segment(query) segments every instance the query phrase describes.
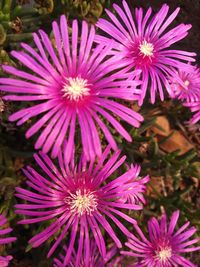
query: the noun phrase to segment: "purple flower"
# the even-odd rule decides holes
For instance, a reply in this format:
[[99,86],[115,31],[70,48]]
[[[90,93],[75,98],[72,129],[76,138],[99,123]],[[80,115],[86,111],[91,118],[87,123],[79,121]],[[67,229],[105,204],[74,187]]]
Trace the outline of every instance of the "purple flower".
[[55,242],[49,251],[48,256],[52,254],[62,240],[67,238],[67,252],[64,260],[64,264],[69,264],[76,239],[78,242],[77,257],[80,264],[83,247],[85,250],[85,260],[88,264],[90,257],[90,233],[91,233],[97,245],[99,251],[102,257],[106,258],[106,248],[104,238],[101,229],[103,228],[115,243],[117,247],[121,248],[121,243],[110,223],[114,223],[116,227],[128,236],[132,235],[120,221],[124,220],[132,224],[137,222],[124,213],[127,210],[142,210],[142,205],[125,203],[120,203],[119,200],[127,189],[135,193],[134,185],[135,181],[130,181],[134,174],[134,169],[131,168],[123,174],[116,178],[108,182],[107,180],[123,163],[126,157],[124,156],[119,159],[120,152],[116,151],[109,159],[110,147],[108,146],[97,163],[91,161],[87,164],[84,155],[77,166],[73,161],[69,164],[64,161],[62,155],[59,153],[59,161],[60,169],[59,171],[48,156],[42,153],[34,155],[35,160],[43,171],[45,175],[39,173],[29,166],[24,172],[28,179],[27,184],[32,190],[23,189],[18,187],[16,189],[18,197],[27,201],[29,203],[16,205],[16,213],[19,214],[31,216],[31,218],[22,220],[18,223],[24,224],[39,223],[51,220],[51,224],[46,229],[39,233],[28,242],[35,248],[40,245],[53,235],[57,237]]
[[131,187],[126,190],[123,195],[119,200],[120,202],[125,203],[131,203],[141,205],[146,204],[146,201],[143,195],[145,193],[146,189],[146,184],[150,179],[150,177],[148,175],[143,178],[139,177],[139,174],[141,170],[141,167],[138,165],[134,165],[132,163],[129,169],[133,169],[132,170],[133,175],[128,182],[129,183],[131,183]]
[[7,267],[12,259],[13,259],[13,257],[9,255],[10,256],[6,256],[4,257],[0,256],[0,266],[3,267]]
[[180,70],[176,72],[179,78],[179,80],[176,79],[176,77],[170,77],[169,79],[170,85],[175,97],[183,101],[189,102],[195,102],[199,100],[200,100],[200,68],[194,66],[192,72],[188,72]]
[[[139,127],[143,117],[131,109],[108,98],[114,98],[126,100],[137,100],[139,92],[136,86],[141,83],[138,79],[139,71],[129,72],[125,60],[115,61],[120,57],[108,57],[112,48],[112,41],[107,45],[94,46],[95,31],[93,26],[89,29],[87,23],[83,21],[81,34],[79,34],[78,23],[75,19],[72,24],[72,37],[68,32],[68,25],[64,14],[60,20],[60,26],[54,20],[53,25],[53,30],[55,42],[55,48],[46,33],[40,30],[38,35],[34,33],[34,41],[38,51],[37,52],[27,44],[22,43],[23,52],[12,51],[11,53],[21,64],[27,68],[27,71],[20,70],[13,67],[4,65],[3,70],[8,73],[13,74],[15,78],[0,78],[0,90],[14,94],[4,96],[4,100],[33,102],[34,101],[39,103],[23,109],[13,114],[9,117],[10,121],[18,121],[16,125],[20,125],[28,121],[32,118],[37,117],[36,121],[26,133],[27,139],[40,131],[40,135],[35,144],[35,149],[42,149],[44,153],[52,151],[52,157],[57,157],[59,151],[67,135],[67,141],[65,147],[65,156],[68,161],[74,150],[75,136],[77,139],[81,136],[83,148],[87,160],[94,158],[96,155],[101,156],[102,151],[99,130],[103,133],[108,142],[114,150],[118,149],[116,143],[110,131],[110,126],[130,143],[133,139],[115,117],[117,116],[131,125],[135,127]],[[80,136],[76,135],[77,129],[77,120],[80,128]],[[104,116],[105,120],[101,120]]]
[[145,237],[140,228],[136,225],[135,227],[140,238],[134,237],[130,238],[126,244],[131,250],[130,252],[126,251],[122,251],[123,254],[139,258],[140,260],[136,266],[167,267],[173,266],[194,267],[195,265],[181,255],[183,253],[195,251],[200,250],[200,246],[196,247],[190,245],[197,243],[200,239],[196,238],[191,240],[188,239],[196,232],[196,227],[191,227],[187,229],[190,223],[190,222],[185,223],[180,229],[175,232],[175,228],[179,217],[179,211],[175,211],[172,215],[169,225],[167,225],[167,218],[165,213],[162,217],[160,223],[158,222],[156,218],[153,218],[148,222],[149,240]]
[[177,77],[169,77],[169,79],[170,85],[175,97],[178,99],[183,101],[183,105],[189,108],[195,114],[190,121],[191,125],[197,123],[200,119],[200,68],[196,66],[193,66],[193,72],[190,72],[181,70],[177,71],[177,74],[179,78],[177,81]]
[[[8,244],[9,243],[16,241],[16,237],[1,237],[3,235],[5,235],[11,232],[13,230],[10,228],[5,228],[4,225],[8,224],[7,223],[7,219],[2,215],[0,215],[0,240],[0,245]],[[9,255],[10,256],[4,256],[6,257],[0,256],[0,266],[3,267],[7,267],[9,263],[12,259],[13,257]],[[3,227],[3,230],[2,228]]]
[[[16,241],[16,237],[1,237],[1,236],[9,233],[12,232],[12,228],[3,228],[5,229],[0,229],[0,245],[6,244]],[[2,215],[0,215],[0,228],[1,228],[7,223],[7,219]]]
[[[126,2],[122,0],[123,8],[115,4],[113,6],[116,13],[114,14],[107,10],[106,11],[111,21],[101,19],[97,22],[97,26],[109,35],[110,38],[114,38],[115,42],[115,49],[114,54],[118,55],[119,54],[127,60],[127,65],[142,70],[142,82],[141,89],[142,93],[139,102],[140,106],[143,102],[147,92],[148,84],[150,87],[150,92],[151,102],[154,103],[157,91],[159,94],[162,101],[164,98],[163,85],[171,96],[172,92],[166,77],[170,75],[178,78],[175,70],[180,68],[186,71],[192,70],[190,66],[183,61],[193,62],[195,59],[191,58],[197,54],[179,50],[169,49],[170,46],[187,36],[190,25],[181,24],[172,29],[167,32],[167,27],[171,24],[176,17],[180,9],[179,7],[170,15],[168,15],[169,7],[168,5],[164,4],[157,14],[151,17],[152,10],[150,7],[144,15],[143,8],[135,8],[135,20]],[[96,42],[101,43],[110,43],[110,39],[99,35],[96,38]]]
[[194,102],[188,102],[184,103],[184,106],[188,107],[191,111],[191,112],[195,113],[190,121],[191,124],[195,124],[199,122],[200,120],[200,99]]
[[121,262],[123,258],[123,256],[119,256],[115,257],[117,252],[117,249],[115,245],[111,247],[106,255],[106,258],[102,258],[102,257],[99,253],[97,245],[92,241],[91,244],[91,253],[89,263],[88,261],[87,266],[85,260],[86,258],[86,254],[82,253],[80,263],[77,264],[78,259],[77,255],[75,251],[73,251],[72,255],[71,260],[68,265],[64,265],[64,259],[67,252],[67,248],[68,247],[64,246],[64,255],[61,253],[59,256],[59,258],[55,258],[54,261],[53,267],[86,267],[84,266],[91,267],[104,267],[102,266],[108,267],[112,267],[116,266],[121,267]]

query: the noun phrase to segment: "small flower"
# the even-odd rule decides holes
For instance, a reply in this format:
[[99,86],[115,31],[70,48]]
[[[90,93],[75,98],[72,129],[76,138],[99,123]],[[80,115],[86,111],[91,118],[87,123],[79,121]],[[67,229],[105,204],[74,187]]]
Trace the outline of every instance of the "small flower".
[[71,259],[71,255],[74,250],[75,239],[78,243],[77,254],[77,266],[79,266],[83,249],[84,248],[86,267],[90,259],[91,250],[89,238],[90,234],[94,238],[100,254],[104,259],[106,256],[106,248],[104,238],[101,229],[103,228],[119,248],[122,246],[120,241],[110,223],[115,224],[125,235],[130,236],[132,235],[122,223],[123,220],[133,224],[137,222],[126,214],[126,210],[141,210],[142,206],[138,204],[120,203],[119,199],[124,196],[125,191],[136,194],[134,186],[135,182],[130,180],[134,177],[135,169],[131,168],[117,178],[107,181],[110,176],[122,165],[125,160],[125,156],[119,159],[120,152],[116,151],[110,158],[108,157],[111,148],[108,146],[97,163],[93,161],[87,162],[83,154],[77,167],[72,160],[69,164],[63,160],[62,154],[59,154],[59,161],[60,169],[59,171],[48,156],[40,152],[34,156],[37,163],[45,175],[39,173],[29,166],[24,172],[28,179],[27,184],[31,189],[29,190],[16,187],[17,192],[16,196],[27,201],[29,203],[16,205],[16,213],[32,217],[29,219],[23,219],[19,223],[24,224],[39,223],[51,220],[51,224],[44,230],[32,238],[29,242],[33,247],[39,246],[52,236],[56,235],[56,239],[47,256],[51,256],[61,241],[64,239],[68,240],[67,252],[64,259],[64,265],[67,265]]
[[138,165],[134,165],[132,164],[129,169],[131,168],[133,172],[133,175],[130,180],[127,184],[130,183],[131,185],[124,193],[124,194],[119,200],[120,202],[125,203],[131,203],[135,204],[140,205],[146,204],[146,201],[143,195],[145,193],[146,189],[146,183],[149,182],[150,178],[148,175],[143,178],[139,177],[139,174],[141,170],[141,167]]
[[191,124],[195,124],[199,122],[200,120],[200,99],[194,102],[186,102],[185,101],[184,106],[188,107],[191,111],[191,112],[195,113],[191,119],[190,122]]
[[200,68],[194,66],[192,72],[188,72],[180,70],[177,71],[177,74],[179,78],[177,81],[176,77],[170,77],[169,79],[170,85],[175,97],[183,101],[190,102],[194,102],[200,100]]
[[162,217],[160,223],[158,222],[156,218],[153,218],[148,222],[149,240],[145,237],[141,230],[137,225],[135,227],[140,238],[139,240],[137,237],[130,238],[126,244],[131,250],[130,252],[124,251],[121,253],[123,254],[139,258],[139,262],[136,266],[141,267],[145,266],[158,267],[180,266],[187,267],[195,267],[195,265],[181,255],[182,253],[191,252],[195,251],[200,250],[200,246],[196,247],[190,245],[197,243],[200,239],[197,238],[190,240],[188,239],[193,236],[196,231],[196,227],[191,227],[187,229],[190,223],[190,222],[185,223],[180,229],[174,232],[179,216],[179,211],[175,211],[172,215],[169,225],[167,223],[167,218],[165,213]]
[[6,256],[4,257],[0,256],[0,266],[3,267],[7,267],[8,266],[10,262],[13,258],[12,256]]
[[197,124],[200,119],[200,68],[196,66],[193,66],[193,72],[190,72],[181,70],[177,71],[178,78],[177,80],[177,76],[175,77],[169,77],[169,79],[170,85],[175,97],[183,101],[183,105],[187,107],[195,114],[190,121],[191,124]]
[[[5,235],[11,232],[13,230],[10,228],[5,228],[4,225],[8,224],[7,223],[7,219],[2,215],[0,215],[0,240],[0,245],[8,244],[9,243],[16,241],[16,237],[1,237],[3,235]],[[0,266],[3,267],[7,267],[9,263],[12,259],[13,257],[9,255],[10,256],[0,256]],[[3,230],[2,228],[3,227]]]
[[[64,14],[60,20],[60,26],[54,20],[53,25],[53,30],[55,42],[55,48],[46,33],[40,30],[39,34],[33,33],[34,41],[38,51],[37,52],[27,44],[22,43],[23,52],[11,51],[12,56],[18,60],[28,70],[20,70],[14,67],[5,65],[2,67],[5,72],[14,75],[14,78],[0,78],[0,90],[4,92],[9,92],[10,94],[3,97],[4,100],[34,102],[36,103],[15,113],[9,117],[10,121],[18,121],[16,125],[20,125],[28,121],[33,124],[26,133],[26,138],[29,138],[40,131],[40,134],[35,144],[35,149],[42,149],[43,153],[47,153],[51,150],[53,158],[57,157],[60,150],[66,139],[65,152],[65,160],[70,161],[71,156],[74,151],[75,139],[81,137],[83,149],[87,160],[93,159],[96,155],[100,157],[102,153],[101,143],[99,135],[101,131],[108,142],[114,150],[117,150],[117,145],[111,133],[110,128],[111,127],[130,143],[132,138],[115,116],[138,128],[144,117],[126,106],[115,101],[116,99],[131,100],[138,100],[139,96],[139,91],[136,87],[141,83],[138,79],[140,71],[129,71],[124,60],[116,63],[118,56],[115,57],[109,56],[112,46],[112,41],[107,45],[98,45],[94,44],[95,32],[94,26],[89,27],[87,23],[83,21],[82,26],[81,35],[78,27],[78,23],[75,19],[72,24],[72,37],[68,32],[68,25]],[[34,123],[31,119],[35,117],[37,117]]]
[[192,71],[190,66],[185,61],[191,62],[195,61],[192,57],[197,54],[173,49],[169,49],[170,46],[187,36],[190,25],[181,24],[171,30],[167,31],[168,26],[173,22],[179,12],[180,8],[178,8],[170,15],[168,15],[169,7],[166,3],[151,19],[152,10],[150,7],[145,14],[142,8],[135,8],[135,16],[133,16],[126,1],[122,0],[123,8],[115,4],[113,6],[115,14],[107,10],[106,11],[110,19],[110,21],[101,18],[97,23],[98,27],[109,35],[109,38],[99,35],[96,36],[96,43],[110,43],[110,38],[115,39],[115,44],[113,54],[120,55],[127,60],[127,66],[131,66],[142,71],[142,75],[141,96],[139,102],[141,106],[147,93],[148,86],[150,86],[150,91],[151,103],[155,102],[156,95],[158,92],[162,101],[164,98],[163,85],[169,94],[174,96],[166,76],[170,75],[176,78],[177,76],[176,70],[181,69],[184,71]]
[[[123,256],[118,256],[116,257],[117,250],[116,246],[113,245],[108,251],[105,258],[101,258],[103,257],[99,253],[97,245],[92,240],[91,245],[91,252],[90,259],[88,263],[86,263],[85,258],[86,260],[86,256],[83,252],[82,255],[78,255],[74,250],[72,254],[71,260],[68,265],[64,265],[64,259],[67,252],[67,248],[65,245],[63,249],[64,250],[64,254],[59,254],[59,258],[55,258],[54,261],[53,267],[101,267],[105,266],[106,267],[122,267],[121,262],[123,258]],[[77,266],[77,262],[79,262],[78,264]],[[79,259],[80,256],[80,261]]]

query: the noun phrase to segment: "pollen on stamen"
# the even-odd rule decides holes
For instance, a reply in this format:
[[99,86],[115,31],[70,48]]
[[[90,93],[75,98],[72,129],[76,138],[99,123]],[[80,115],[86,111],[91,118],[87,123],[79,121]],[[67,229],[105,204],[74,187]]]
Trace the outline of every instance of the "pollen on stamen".
[[140,45],[139,47],[140,53],[141,54],[144,56],[152,57],[153,55],[154,47],[152,43],[148,43],[145,39]]
[[81,100],[84,96],[86,96],[90,95],[90,90],[89,86],[88,81],[79,77],[73,78],[69,77],[71,78],[66,78],[66,83],[65,81],[64,86],[62,90],[61,90],[63,93],[63,98],[67,98],[70,100],[77,101]]
[[68,194],[70,195],[64,199],[65,203],[66,203],[69,205],[71,212],[76,213],[80,216],[81,216],[86,213],[86,214],[90,214],[94,211],[97,210],[97,204],[98,206],[97,198],[94,192],[89,191],[85,190],[81,191],[82,190],[77,190],[74,194],[72,193]]
[[156,253],[157,258],[158,258],[161,263],[166,263],[166,261],[170,259],[172,255],[172,249],[168,247],[166,248],[164,248]]

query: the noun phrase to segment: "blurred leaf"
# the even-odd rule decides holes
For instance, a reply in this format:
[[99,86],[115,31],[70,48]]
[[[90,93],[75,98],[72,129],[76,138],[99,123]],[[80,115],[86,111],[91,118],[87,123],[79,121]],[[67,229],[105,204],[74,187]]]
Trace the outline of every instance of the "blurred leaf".
[[1,45],[5,42],[6,38],[6,33],[2,24],[0,24],[0,45]]
[[166,116],[157,116],[155,122],[155,127],[154,125],[151,129],[153,132],[162,136],[167,136],[169,135],[171,130],[170,127],[169,121]]
[[171,138],[169,138],[163,142],[158,145],[165,151],[170,153],[171,152],[175,152],[173,151],[179,150],[179,154],[181,155],[185,153],[191,149],[193,148],[193,146],[179,131],[175,130],[174,130],[170,137]]

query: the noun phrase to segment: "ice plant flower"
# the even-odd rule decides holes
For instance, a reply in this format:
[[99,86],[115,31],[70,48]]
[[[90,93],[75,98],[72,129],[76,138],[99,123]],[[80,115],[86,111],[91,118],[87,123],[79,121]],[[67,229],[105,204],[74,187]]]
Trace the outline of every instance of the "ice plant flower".
[[199,100],[192,102],[193,101],[186,102],[185,101],[184,106],[188,107],[191,111],[191,112],[195,113],[191,119],[190,122],[191,124],[195,124],[199,122],[200,120],[200,97]]
[[128,183],[131,183],[131,186],[125,191],[123,196],[119,199],[120,202],[125,203],[131,203],[141,205],[141,206],[146,203],[146,201],[143,195],[145,193],[146,189],[146,184],[150,179],[149,175],[148,175],[142,178],[138,176],[141,170],[141,167],[138,165],[133,165],[133,164],[127,169],[130,169],[131,167],[133,175]]
[[112,246],[108,251],[106,258],[102,258],[102,257],[99,253],[97,245],[92,241],[91,244],[91,252],[90,259],[88,265],[86,265],[85,259],[86,255],[83,253],[81,256],[81,260],[78,266],[76,262],[77,260],[77,255],[75,251],[73,251],[72,255],[71,260],[68,265],[64,265],[64,254],[65,256],[67,252],[67,248],[65,245],[63,249],[65,254],[61,253],[60,253],[58,258],[55,258],[54,261],[53,267],[101,267],[122,267],[121,262],[123,258],[123,256],[119,256],[115,257],[117,252],[117,250],[116,246]]
[[196,66],[194,66],[192,72],[187,72],[182,70],[178,70],[177,73],[178,77],[179,75],[179,80],[176,79],[176,77],[170,77],[169,79],[170,85],[175,97],[180,100],[188,102],[194,102],[200,100],[200,68]]
[[9,255],[10,256],[6,256],[4,257],[0,256],[0,265],[1,267],[5,267],[9,266],[10,261],[14,258],[13,257]]
[[50,220],[50,226],[32,238],[29,242],[33,247],[39,246],[52,236],[55,235],[56,239],[47,256],[51,256],[54,251],[63,239],[67,240],[67,252],[63,263],[68,265],[74,246],[76,239],[78,244],[77,253],[77,267],[80,262],[83,248],[85,249],[85,260],[87,264],[90,259],[90,234],[94,238],[101,256],[106,258],[106,248],[104,238],[101,229],[103,228],[115,243],[117,247],[121,248],[121,242],[112,227],[110,222],[114,223],[123,233],[128,236],[132,235],[122,223],[122,219],[132,224],[136,223],[134,219],[129,217],[125,212],[131,210],[142,210],[142,205],[125,203],[120,203],[119,199],[124,195],[124,191],[128,190],[132,185],[134,190],[134,182],[129,181],[135,171],[131,168],[118,177],[108,182],[108,178],[122,165],[125,160],[125,156],[119,158],[120,151],[116,151],[112,156],[108,157],[111,148],[108,145],[96,165],[93,160],[87,163],[84,156],[82,156],[77,166],[73,161],[69,164],[63,160],[62,154],[59,154],[59,162],[60,168],[58,169],[47,155],[40,153],[34,155],[35,160],[45,175],[28,166],[24,172],[28,179],[27,184],[31,189],[29,190],[16,187],[17,192],[16,196],[27,201],[29,203],[16,205],[16,213],[29,216],[32,218],[23,219],[18,223],[23,224],[39,223]]
[[156,218],[153,218],[148,222],[149,240],[145,237],[141,230],[138,226],[135,227],[140,238],[135,237],[130,239],[125,245],[131,249],[130,253],[129,251],[123,251],[122,254],[140,258],[136,266],[141,267],[145,266],[158,267],[174,267],[178,266],[189,267],[195,267],[195,265],[181,255],[182,254],[188,252],[192,252],[200,250],[200,246],[195,247],[190,245],[197,243],[200,239],[196,238],[189,240],[190,237],[193,236],[196,231],[196,227],[191,227],[187,229],[190,223],[191,222],[187,222],[181,227],[176,231],[175,230],[176,225],[179,217],[179,211],[175,211],[172,215],[170,222],[167,225],[167,219],[166,214],[163,215],[160,222],[160,224]]
[[168,47],[187,36],[190,25],[181,24],[172,29],[167,31],[168,26],[173,22],[179,12],[180,8],[178,8],[170,15],[168,15],[169,7],[166,3],[155,15],[151,17],[152,11],[151,6],[144,15],[143,8],[135,8],[135,15],[132,14],[127,2],[124,0],[122,2],[123,8],[114,3],[113,7],[116,13],[114,14],[108,10],[106,11],[110,19],[110,21],[100,18],[96,25],[107,34],[109,38],[99,35],[96,36],[96,42],[101,43],[109,43],[112,37],[115,41],[115,49],[114,54],[121,54],[127,61],[127,65],[142,70],[142,75],[141,96],[139,102],[140,106],[143,102],[146,95],[148,86],[150,87],[150,93],[151,103],[155,103],[156,93],[158,92],[162,101],[164,98],[163,86],[171,96],[173,93],[168,83],[167,76],[170,75],[179,78],[174,70],[179,69],[186,71],[191,70],[191,66],[184,61],[191,62],[196,61],[192,58],[197,54],[184,51],[172,49]]
[[[10,228],[6,228],[3,226],[7,224],[7,219],[2,215],[0,215],[0,245],[2,245],[10,243],[16,241],[16,237],[2,237],[2,235],[5,235],[11,232],[13,230]],[[13,257],[9,255],[10,256],[0,256],[0,266],[2,267],[6,267],[8,266],[10,261],[11,261]]]
[[[116,99],[131,100],[137,100],[139,92],[137,88],[139,71],[130,72],[126,66],[126,62],[122,60],[116,64],[117,57],[108,57],[112,48],[112,42],[107,45],[102,44],[98,46],[94,43],[95,33],[94,26],[89,27],[86,22],[82,21],[82,30],[80,31],[76,19],[72,23],[72,36],[68,31],[68,25],[64,14],[60,20],[60,26],[54,21],[52,25],[53,29],[55,47],[44,31],[40,30],[38,34],[33,34],[35,44],[38,52],[27,44],[22,43],[23,52],[12,51],[11,55],[21,63],[27,70],[21,70],[11,66],[4,65],[2,67],[5,72],[14,75],[14,78],[0,78],[0,90],[4,92],[9,92],[9,95],[4,96],[4,100],[17,101],[26,101],[30,106],[30,101],[36,103],[31,106],[22,109],[9,117],[10,121],[17,121],[18,126],[28,121],[32,125],[26,133],[27,139],[38,132],[41,132],[35,144],[35,149],[41,149],[45,154],[51,150],[53,158],[57,156],[66,137],[67,138],[66,151],[65,155],[68,162],[74,150],[75,135],[77,139],[81,136],[84,154],[88,160],[101,155],[102,151],[98,130],[102,131],[109,144],[116,150],[117,146],[109,128],[111,127],[129,142],[133,141],[129,134],[116,118],[116,116],[135,127],[139,127],[143,117],[139,114],[126,106],[115,101]],[[110,126],[104,123],[106,119]],[[33,125],[32,118],[36,119]],[[80,127],[80,135],[77,128]]]

